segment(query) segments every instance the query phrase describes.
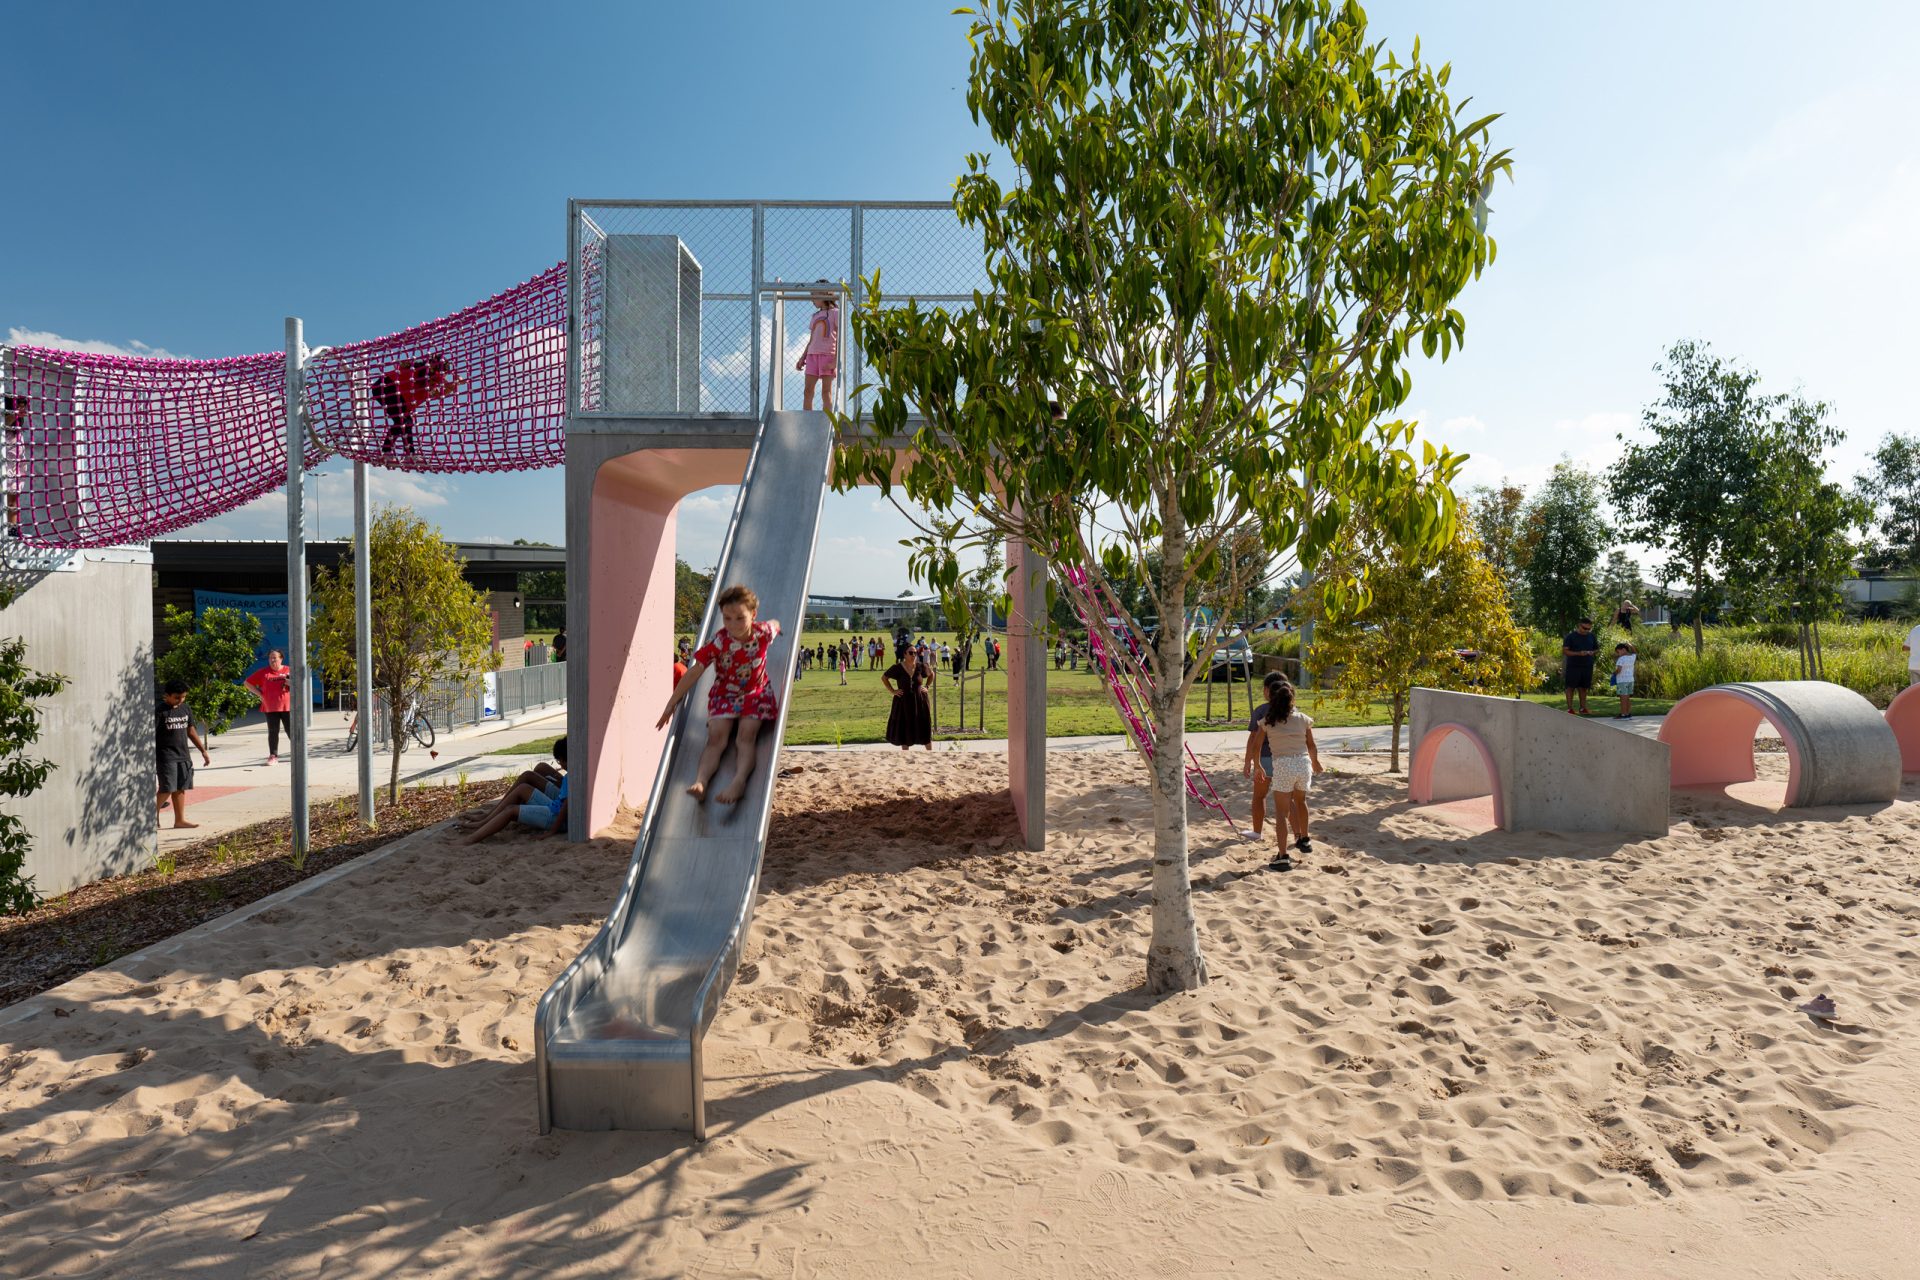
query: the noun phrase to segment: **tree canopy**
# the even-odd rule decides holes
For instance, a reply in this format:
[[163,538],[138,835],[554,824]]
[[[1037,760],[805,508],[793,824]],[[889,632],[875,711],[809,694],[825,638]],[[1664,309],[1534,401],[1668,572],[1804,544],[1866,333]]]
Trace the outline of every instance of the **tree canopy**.
[[[486,594],[466,583],[462,558],[435,529],[406,508],[384,507],[376,513],[369,535],[371,594],[372,686],[385,703],[391,752],[389,800],[397,800],[407,709],[440,688],[476,688],[481,674],[499,667],[492,646],[492,624]],[[349,682],[357,677],[352,556],[333,570],[323,570],[316,580],[314,596],[319,611],[310,633],[322,669]],[[362,732],[371,732],[370,709],[363,708]]]
[[177,680],[187,685],[186,703],[212,736],[225,732],[235,719],[258,706],[258,695],[240,683],[254,664],[263,633],[259,618],[235,608],[207,608],[197,618],[192,611],[168,604],[164,612],[164,624],[169,636],[169,648],[156,663],[156,674],[162,682]]
[[[842,454],[836,481],[893,486],[898,441],[911,436],[912,457],[897,475],[915,504],[1027,542],[1059,565],[1081,565],[1100,583],[1134,572],[1161,627],[1145,658],[1153,677],[1154,915],[1146,984],[1155,993],[1205,981],[1190,895],[1181,753],[1190,680],[1182,618],[1226,585],[1224,547],[1240,530],[1253,529],[1268,552],[1311,568],[1349,544],[1356,513],[1397,546],[1438,551],[1452,538],[1454,456],[1427,445],[1415,453],[1412,428],[1393,416],[1409,395],[1412,354],[1449,356],[1465,335],[1454,298],[1494,258],[1483,198],[1509,160],[1488,141],[1493,116],[1469,114],[1449,96],[1450,71],[1372,41],[1361,9],[1324,0],[987,0],[966,13],[972,50],[966,102],[1012,164],[1005,182],[985,154],[969,155],[954,198],[960,220],[982,238],[987,283],[968,306],[927,308],[887,297],[876,273],[851,321],[873,375],[867,436]],[[959,577],[955,542],[924,536],[914,548],[915,573],[943,591]],[[1325,596],[1347,609],[1365,602],[1366,582],[1356,574],[1323,578]]]
[[1570,630],[1578,618],[1593,612],[1594,579],[1601,555],[1613,539],[1601,511],[1600,485],[1592,473],[1563,458],[1525,508],[1525,545],[1523,574],[1532,624],[1558,633]]
[[1871,506],[1863,523],[1872,530],[1871,557],[1876,567],[1887,569],[1920,569],[1920,435],[1887,434],[1872,455],[1872,470],[1856,478],[1856,494]]
[[1392,727],[1391,770],[1400,768],[1401,727],[1407,719],[1411,689],[1418,686],[1500,695],[1519,694],[1534,683],[1530,644],[1509,613],[1497,574],[1471,534],[1462,529],[1435,559],[1413,555],[1389,539],[1365,539],[1356,548],[1368,561],[1369,604],[1356,615],[1329,614],[1316,633],[1316,651],[1323,668],[1336,670],[1335,687],[1356,711],[1379,697],[1388,702]]

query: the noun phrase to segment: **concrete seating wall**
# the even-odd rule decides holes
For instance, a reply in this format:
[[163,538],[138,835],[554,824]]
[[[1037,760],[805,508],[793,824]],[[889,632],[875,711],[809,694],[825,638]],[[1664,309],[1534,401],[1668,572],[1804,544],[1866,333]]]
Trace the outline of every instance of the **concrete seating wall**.
[[1502,829],[1665,834],[1669,828],[1669,752],[1662,744],[1527,701],[1420,688],[1412,691],[1410,789],[1416,803],[1436,803],[1483,794],[1492,796],[1496,824]]

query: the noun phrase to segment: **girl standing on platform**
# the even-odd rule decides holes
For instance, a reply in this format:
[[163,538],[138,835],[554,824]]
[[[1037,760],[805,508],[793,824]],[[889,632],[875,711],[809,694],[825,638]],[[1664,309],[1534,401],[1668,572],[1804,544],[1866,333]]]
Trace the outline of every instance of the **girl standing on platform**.
[[768,649],[782,629],[776,620],[756,621],[758,602],[755,592],[743,585],[727,587],[718,600],[724,626],[706,643],[694,652],[692,664],[676,686],[656,726],[664,729],[675,709],[709,666],[716,672],[708,697],[708,740],[688,795],[703,801],[736,725],[739,729],[734,781],[714,798],[724,805],[738,802],[757,763],[756,744],[762,724],[778,720],[778,705],[767,676]]
[[[822,411],[831,407],[831,387],[837,373],[837,344],[840,315],[837,306],[837,296],[832,290],[815,291],[813,298],[816,309],[810,318],[808,347],[795,368],[804,373],[803,408],[812,411],[816,386],[820,389]],[[826,286],[827,281],[823,279],[815,283]]]

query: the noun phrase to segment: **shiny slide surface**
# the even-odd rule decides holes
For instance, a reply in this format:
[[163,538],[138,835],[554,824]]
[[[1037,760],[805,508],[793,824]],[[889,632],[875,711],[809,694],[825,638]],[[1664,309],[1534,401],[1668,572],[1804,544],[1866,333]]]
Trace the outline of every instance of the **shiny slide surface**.
[[[779,620],[783,630],[768,654],[768,675],[780,706],[780,721],[763,729],[757,742],[758,764],[740,804],[699,803],[686,795],[705,743],[708,672],[675,715],[625,880],[602,928],[539,1001],[535,1032],[540,1129],[619,1130],[680,1129],[704,1139],[702,1041],[734,976],[753,911],[794,667],[833,446],[832,428],[825,413],[772,411],[765,418],[743,481],[715,579],[716,587],[744,582],[760,596],[760,618]],[[730,746],[714,782],[716,792],[732,777],[734,748]],[[720,620],[710,599],[701,635],[711,635]]]

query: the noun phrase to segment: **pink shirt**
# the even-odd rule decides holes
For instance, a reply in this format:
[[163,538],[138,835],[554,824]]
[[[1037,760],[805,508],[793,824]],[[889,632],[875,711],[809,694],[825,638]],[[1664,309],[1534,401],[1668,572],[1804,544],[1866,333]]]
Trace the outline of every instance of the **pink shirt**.
[[810,320],[810,331],[809,342],[805,356],[837,356],[838,311],[836,306],[814,311]]

